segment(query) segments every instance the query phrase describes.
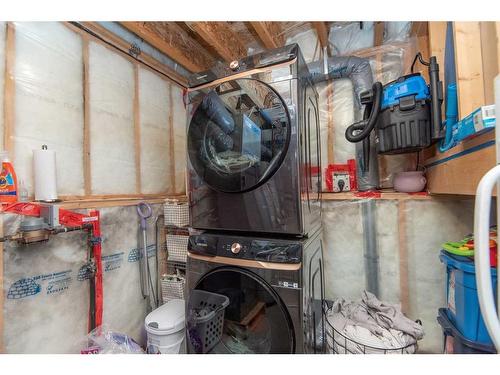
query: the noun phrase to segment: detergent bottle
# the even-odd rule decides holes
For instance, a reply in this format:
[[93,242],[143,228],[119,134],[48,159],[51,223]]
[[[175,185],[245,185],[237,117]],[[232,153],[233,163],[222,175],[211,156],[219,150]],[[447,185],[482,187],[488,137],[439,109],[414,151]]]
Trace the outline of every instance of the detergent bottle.
[[15,174],[14,168],[9,158],[8,152],[2,151],[0,153],[0,157],[2,165],[0,175],[0,204],[12,203],[17,201],[17,189],[18,191],[16,172]]

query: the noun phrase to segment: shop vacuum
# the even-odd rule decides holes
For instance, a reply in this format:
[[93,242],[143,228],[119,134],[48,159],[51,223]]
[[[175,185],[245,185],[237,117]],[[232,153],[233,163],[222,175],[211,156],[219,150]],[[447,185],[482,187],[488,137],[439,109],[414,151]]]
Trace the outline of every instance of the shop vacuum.
[[[429,63],[424,60],[419,52],[411,65],[411,74],[403,76],[383,86],[380,82],[375,82],[370,90],[365,91],[360,94],[360,101],[365,107],[362,120],[351,125],[346,129],[345,136],[348,141],[354,143],[362,142],[362,153],[357,162],[363,174],[376,176],[371,183],[358,186],[359,190],[370,190],[378,187],[378,177],[377,164],[372,162],[370,166],[370,154],[375,151],[371,148],[376,147],[376,154],[401,154],[418,152],[430,146],[443,138],[444,134],[441,128],[441,105],[443,101],[443,86],[439,78],[439,66],[435,56],[431,56]],[[428,67],[430,81],[429,86],[420,73],[413,73],[417,60],[422,64]],[[373,130],[375,132],[374,136],[370,136]],[[377,182],[373,183],[376,178]]]

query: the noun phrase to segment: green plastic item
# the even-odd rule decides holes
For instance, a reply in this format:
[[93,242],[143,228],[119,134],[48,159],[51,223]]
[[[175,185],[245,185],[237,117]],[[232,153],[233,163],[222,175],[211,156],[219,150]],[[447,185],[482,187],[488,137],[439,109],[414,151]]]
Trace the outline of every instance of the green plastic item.
[[452,254],[460,256],[474,256],[474,250],[472,249],[463,249],[464,246],[467,241],[463,241],[465,242],[447,242],[443,244],[442,243],[442,248],[446,251]]

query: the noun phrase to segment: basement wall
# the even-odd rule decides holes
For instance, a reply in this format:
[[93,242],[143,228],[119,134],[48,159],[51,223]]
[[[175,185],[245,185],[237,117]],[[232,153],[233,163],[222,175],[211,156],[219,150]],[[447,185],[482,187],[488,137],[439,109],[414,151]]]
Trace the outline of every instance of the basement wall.
[[[87,250],[85,233],[73,232],[54,236],[46,243],[19,246],[13,242],[7,242],[4,246],[4,345],[7,353],[78,353],[85,338],[88,327],[89,293],[89,282],[80,268],[86,263]],[[140,292],[138,250],[143,245],[135,206],[100,209],[102,237],[104,307],[103,322],[112,329],[130,335],[139,343],[145,343],[145,334],[143,328],[147,305]],[[14,234],[19,226],[21,219],[18,215],[4,215],[4,234]],[[151,255],[150,264],[154,269],[154,250],[155,242],[154,219],[149,221],[148,234],[148,251]],[[162,213],[162,205],[154,205],[154,217]]]
[[[378,252],[378,263],[376,267],[379,283],[379,298],[387,302],[406,305],[407,316],[414,320],[421,319],[426,334],[419,344],[419,352],[438,353],[442,352],[442,331],[436,320],[438,309],[446,306],[445,287],[446,268],[440,263],[439,254],[442,243],[453,240],[458,240],[472,232],[474,203],[473,199],[455,200],[436,198],[427,200],[410,200],[406,201],[382,200],[375,200],[376,247]],[[323,201],[324,248],[326,295],[327,299],[344,298],[350,300],[358,300],[363,290],[371,288],[366,279],[365,254],[364,246],[361,201]],[[399,210],[401,204],[405,223],[401,223]],[[400,230],[404,231],[404,241],[401,247]],[[405,302],[405,292],[408,297]]]
[[[32,150],[46,144],[57,152],[58,194],[73,198],[91,198],[103,194],[154,194],[160,196],[185,193],[185,112],[181,88],[143,66],[93,40],[88,41],[89,116],[90,170],[91,181],[85,181],[84,148],[85,131],[84,126],[84,36],[57,22],[28,23],[14,22],[15,57],[10,70],[5,74],[6,22],[0,22],[0,140],[0,149],[8,146],[19,179],[23,180],[30,196],[33,196]],[[3,259],[3,345],[6,353],[78,353],[88,329],[89,283],[82,269],[87,257],[86,233],[74,232],[53,236],[48,242],[22,246],[12,242],[0,243]],[[145,343],[144,323],[147,307],[140,290],[138,252],[142,244],[136,206],[101,207],[103,247],[104,310],[103,320],[111,329],[130,335],[141,344]],[[4,76],[14,81],[14,121],[10,125],[14,136],[4,140]],[[163,213],[161,204],[154,204],[153,218],[148,221],[148,249],[150,265],[154,270],[154,218]],[[3,213],[0,220],[4,235],[13,234],[18,230],[22,217]],[[89,195],[85,194],[85,185],[91,186]],[[136,173],[141,175],[137,186]]]

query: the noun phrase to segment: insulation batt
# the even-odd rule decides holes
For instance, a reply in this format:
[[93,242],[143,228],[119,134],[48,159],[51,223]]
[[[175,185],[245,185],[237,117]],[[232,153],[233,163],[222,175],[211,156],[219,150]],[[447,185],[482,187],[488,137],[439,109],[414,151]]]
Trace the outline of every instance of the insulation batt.
[[13,160],[17,174],[24,182],[30,196],[34,195],[33,166],[33,150],[37,150],[45,143],[50,150],[56,151],[58,162],[57,169],[58,191],[59,195],[83,195],[83,125],[84,121],[83,100],[83,62],[81,37],[67,28],[63,24],[55,22],[15,22],[15,65],[14,70],[15,92],[15,129],[13,138],[14,148]]
[[141,153],[140,157],[141,167],[140,171],[141,175],[141,192],[147,194],[160,194],[173,189],[172,182],[169,177],[171,164],[175,162],[170,160],[170,149],[171,145],[170,140],[169,123],[170,109],[173,103],[169,102],[169,97],[170,83],[147,69],[139,68],[139,82],[140,146]]

